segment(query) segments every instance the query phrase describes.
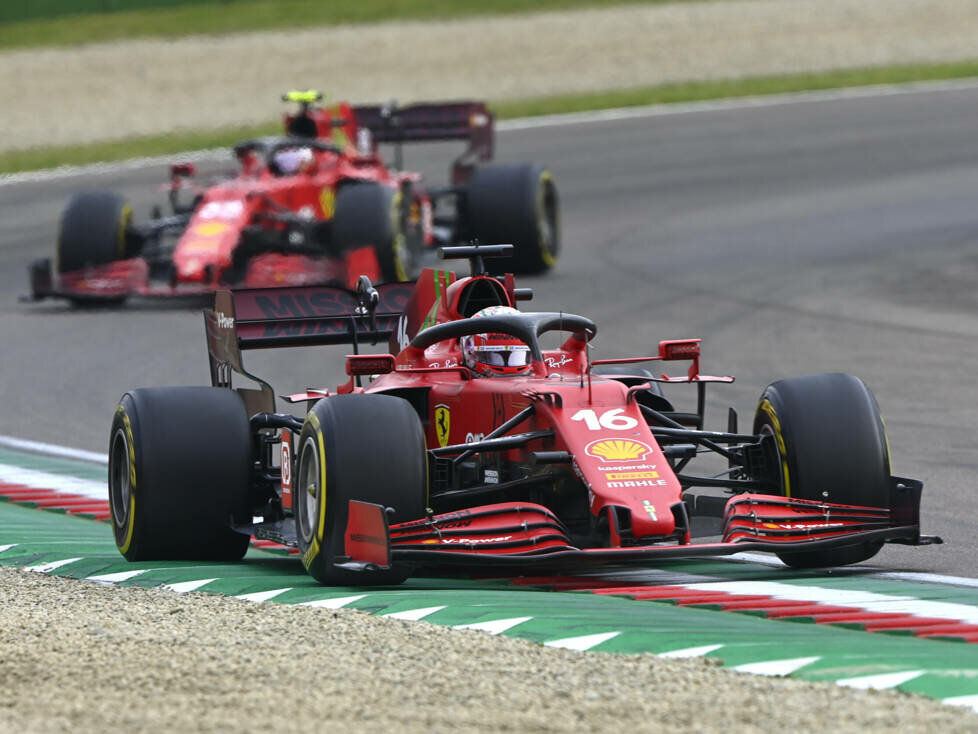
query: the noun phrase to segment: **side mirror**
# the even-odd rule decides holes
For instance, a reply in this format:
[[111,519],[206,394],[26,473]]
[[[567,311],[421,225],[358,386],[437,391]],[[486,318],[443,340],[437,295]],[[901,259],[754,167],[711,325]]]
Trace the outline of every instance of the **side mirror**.
[[388,354],[366,354],[362,355],[347,355],[346,373],[352,377],[357,376],[365,376],[392,373],[395,369],[395,359],[394,355]]
[[196,175],[196,166],[192,163],[183,163],[179,164],[175,164],[171,166],[171,176],[175,178],[180,177],[191,177]]
[[700,339],[689,339],[685,340],[673,340],[661,341],[659,344],[659,358],[665,361],[684,360],[697,359],[700,355]]

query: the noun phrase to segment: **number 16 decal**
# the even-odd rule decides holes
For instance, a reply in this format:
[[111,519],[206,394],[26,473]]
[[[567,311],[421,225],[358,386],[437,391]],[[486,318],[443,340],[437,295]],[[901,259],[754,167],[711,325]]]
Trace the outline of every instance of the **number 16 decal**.
[[638,420],[626,415],[621,415],[623,408],[615,408],[603,412],[600,416],[592,409],[583,409],[574,414],[571,418],[572,421],[583,421],[589,430],[596,431],[603,429],[614,430],[629,430],[635,428],[638,424]]

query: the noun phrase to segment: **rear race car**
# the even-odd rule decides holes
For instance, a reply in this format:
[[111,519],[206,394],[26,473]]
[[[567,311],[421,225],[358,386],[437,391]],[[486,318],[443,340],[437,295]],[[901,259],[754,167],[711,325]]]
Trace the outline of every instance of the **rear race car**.
[[[127,200],[115,192],[79,192],[70,198],[61,217],[55,258],[35,261],[30,268],[31,300],[60,296],[79,304],[120,302],[131,295],[153,297],[206,295],[227,287],[291,287],[318,284],[352,285],[362,273],[375,282],[407,281],[415,278],[434,247],[472,241],[516,243],[516,271],[540,274],[555,265],[560,243],[559,208],[556,187],[549,171],[537,164],[491,165],[494,143],[492,114],[482,102],[457,102],[396,106],[320,106],[318,92],[291,92],[283,98],[299,104],[298,111],[285,115],[285,136],[245,140],[233,147],[238,170],[201,181],[193,164],[173,164],[168,185],[168,214],[156,207],[148,221],[137,221]],[[402,170],[404,142],[465,140],[467,148],[452,164],[450,185],[439,188],[425,187],[419,174]],[[381,159],[380,145],[394,147],[393,166]]]
[[[588,564],[653,564],[664,559],[754,551],[772,552],[793,568],[827,567],[867,561],[886,543],[921,545],[941,541],[919,533],[920,481],[891,475],[888,443],[877,403],[865,383],[850,374],[826,374],[780,379],[761,392],[750,431],[741,431],[731,409],[725,431],[705,430],[706,386],[734,378],[701,374],[699,339],[663,340],[652,357],[593,360],[588,347],[598,327],[584,315],[522,312],[514,307],[532,296],[509,276],[489,276],[482,260],[506,249],[492,246],[449,248],[448,255],[471,258],[473,276],[427,270],[415,284],[372,285],[364,278],[355,290],[322,287],[221,292],[205,316],[212,387],[135,389],[122,397],[110,433],[110,489],[117,546],[129,560],[240,558],[251,536],[294,547],[311,576],[326,584],[389,584],[417,573],[493,573],[578,572]],[[282,398],[302,411],[279,412],[271,385],[245,371],[241,354],[248,349],[351,344],[346,382],[333,388],[308,389]],[[695,410],[678,410],[661,386],[686,385],[695,392]],[[679,374],[652,373],[641,364],[687,365]],[[366,344],[388,339],[389,353],[361,353]],[[249,377],[256,387],[234,387],[234,375]]]

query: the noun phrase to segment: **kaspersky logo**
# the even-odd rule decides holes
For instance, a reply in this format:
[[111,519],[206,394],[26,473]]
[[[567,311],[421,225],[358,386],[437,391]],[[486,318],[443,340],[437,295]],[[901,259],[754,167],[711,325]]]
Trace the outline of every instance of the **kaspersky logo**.
[[585,448],[585,454],[609,462],[630,462],[643,460],[654,450],[645,443],[629,439],[601,439],[588,444]]

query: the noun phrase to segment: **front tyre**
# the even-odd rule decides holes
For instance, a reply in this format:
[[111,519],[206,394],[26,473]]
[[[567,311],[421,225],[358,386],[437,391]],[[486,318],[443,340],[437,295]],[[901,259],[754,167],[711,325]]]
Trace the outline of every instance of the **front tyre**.
[[232,517],[250,518],[247,503],[252,457],[249,421],[239,394],[223,388],[197,387],[141,388],[124,394],[113,417],[109,446],[109,495],[116,546],[127,560],[239,560],[246,551],[251,537],[231,530]]
[[[884,426],[875,397],[861,380],[851,375],[833,373],[791,378],[772,383],[763,392],[755,415],[754,432],[774,435],[780,462],[781,495],[792,498],[880,508],[889,507],[890,459]],[[882,541],[828,550],[778,553],[783,562],[794,568],[819,568],[857,563],[873,557],[882,548]]]
[[486,166],[475,169],[467,186],[465,198],[465,230],[468,237],[478,239],[480,244],[514,244],[514,254],[511,260],[492,260],[487,264],[493,269],[511,270],[518,274],[535,274],[547,271],[556,264],[560,246],[559,200],[552,174],[541,166],[531,164]]
[[130,256],[129,235],[132,213],[131,208],[121,196],[110,192],[80,192],[70,198],[62,215],[57,243],[57,270],[59,274],[124,259]]
[[[132,211],[130,205],[119,195],[109,192],[80,192],[70,198],[61,217],[56,248],[56,271],[60,274],[111,263],[132,257],[137,249],[131,230]],[[78,305],[94,305],[118,303],[125,299],[117,297],[107,298],[88,296],[71,299]]]
[[350,499],[373,503],[394,509],[387,519],[393,523],[424,517],[427,503],[427,468],[424,435],[419,418],[408,402],[392,396],[359,394],[334,396],[318,401],[308,413],[296,447],[297,461],[295,499],[296,534],[303,564],[309,573],[321,583],[329,585],[400,584],[407,576],[403,570],[350,571],[335,566],[336,559],[344,554],[344,536]]

